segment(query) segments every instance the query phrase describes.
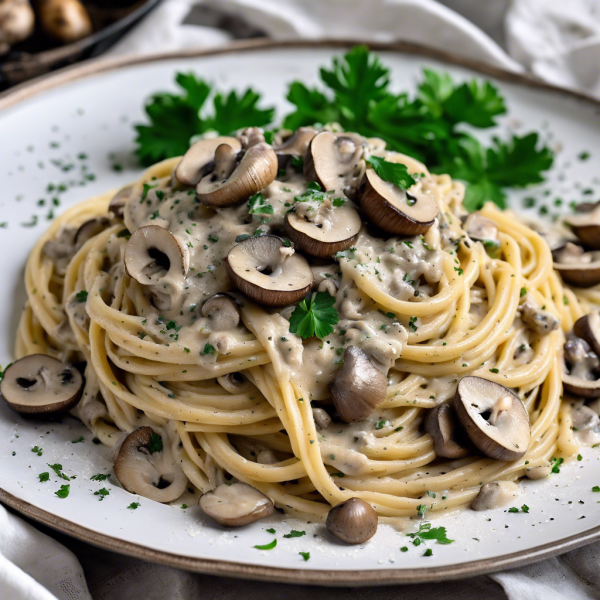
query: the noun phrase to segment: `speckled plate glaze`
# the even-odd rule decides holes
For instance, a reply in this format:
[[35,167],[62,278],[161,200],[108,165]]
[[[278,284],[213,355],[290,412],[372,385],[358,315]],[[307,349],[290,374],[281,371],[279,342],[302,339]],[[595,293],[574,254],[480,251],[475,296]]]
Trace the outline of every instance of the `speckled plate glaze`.
[[[468,511],[445,516],[435,523],[447,527],[451,545],[428,543],[433,556],[423,557],[425,546],[414,546],[406,535],[384,525],[367,545],[347,548],[329,537],[321,524],[306,524],[280,515],[239,530],[225,530],[205,520],[198,507],[165,506],[127,493],[113,477],[105,482],[91,481],[92,474],[112,472],[109,450],[92,443],[92,436],[80,423],[68,417],[61,423],[39,424],[21,419],[2,405],[0,409],[0,500],[32,518],[97,545],[145,559],[187,569],[248,578],[328,585],[374,585],[442,580],[498,570],[533,562],[600,538],[600,495],[591,490],[600,483],[600,449],[584,449],[581,461],[572,460],[544,482],[525,482],[518,505],[527,504],[530,513],[508,513],[505,508],[483,513]],[[1,271],[0,304],[4,333],[0,340],[0,362],[5,365],[11,358],[14,333],[24,298],[22,276],[27,254],[51,217],[77,202],[135,179],[141,173],[131,156],[133,145],[132,123],[142,120],[143,101],[152,91],[173,89],[173,75],[177,70],[193,71],[224,87],[253,85],[281,114],[287,109],[283,91],[293,78],[316,84],[318,68],[355,41],[310,43],[244,43],[218,50],[88,63],[19,88],[0,98],[0,224]],[[593,197],[600,189],[595,173],[600,165],[600,104],[511,74],[412,45],[374,45],[392,70],[395,88],[413,88],[421,67],[446,69],[459,80],[483,73],[503,89],[511,114],[502,120],[502,129],[537,130],[558,150],[556,165],[545,185],[513,195],[510,202],[520,211],[525,197],[535,196],[547,204],[550,215],[570,201]],[[71,479],[69,498],[61,499],[55,495],[62,482],[46,464],[60,463]],[[274,550],[260,551],[253,546],[271,542],[275,536],[278,542]],[[291,529],[307,532],[303,537],[284,538]],[[94,493],[105,486],[111,494],[102,500]],[[38,473],[50,471],[50,480],[41,484]],[[135,500],[141,503],[136,510],[126,508]],[[306,562],[299,552],[311,552]]]

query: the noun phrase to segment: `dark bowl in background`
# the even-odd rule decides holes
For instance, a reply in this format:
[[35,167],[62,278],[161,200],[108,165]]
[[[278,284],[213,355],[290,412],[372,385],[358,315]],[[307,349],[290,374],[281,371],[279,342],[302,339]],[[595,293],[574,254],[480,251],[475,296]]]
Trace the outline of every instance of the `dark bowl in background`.
[[60,46],[53,44],[36,30],[31,38],[13,47],[8,54],[0,57],[0,91],[16,84],[82,60],[96,56],[104,52],[139,21],[149,13],[162,0],[90,0],[84,3],[90,14],[94,27],[94,33],[79,41]]

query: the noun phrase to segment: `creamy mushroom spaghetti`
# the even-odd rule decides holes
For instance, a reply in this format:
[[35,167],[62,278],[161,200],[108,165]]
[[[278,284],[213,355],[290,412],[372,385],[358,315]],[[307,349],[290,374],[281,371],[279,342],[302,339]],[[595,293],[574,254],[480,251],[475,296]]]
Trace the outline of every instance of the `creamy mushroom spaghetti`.
[[[512,214],[490,205],[468,216],[462,207],[464,186],[445,175],[434,175],[409,156],[386,151],[382,140],[309,129],[278,133],[270,146],[254,127],[234,137],[201,140],[182,158],[159,163],[126,189],[81,203],[56,220],[35,246],[26,269],[27,304],[18,331],[16,357],[42,353],[68,363],[85,363],[85,386],[76,406],[67,406],[103,443],[120,450],[115,471],[125,489],[166,503],[192,485],[205,495],[232,479],[252,487],[259,518],[268,514],[265,497],[286,513],[323,521],[332,507],[353,497],[367,502],[382,520],[448,511],[472,503],[485,483],[547,476],[552,457],[569,457],[588,439],[573,433],[573,423],[588,391],[598,379],[598,359],[585,335],[571,339],[584,343],[563,356],[565,337],[580,318],[598,308],[599,286],[579,291],[566,288],[553,268],[551,249],[543,237]],[[563,401],[562,374],[575,380],[568,401]],[[220,517],[219,522],[238,525],[253,521],[245,516]]]

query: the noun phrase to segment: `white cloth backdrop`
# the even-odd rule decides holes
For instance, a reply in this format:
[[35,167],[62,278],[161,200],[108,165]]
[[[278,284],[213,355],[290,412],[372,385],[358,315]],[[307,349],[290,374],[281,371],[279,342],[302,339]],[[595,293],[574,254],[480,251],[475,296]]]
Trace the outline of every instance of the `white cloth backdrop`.
[[[111,50],[111,54],[173,50],[186,47],[218,45],[235,38],[262,35],[280,39],[298,37],[355,37],[383,40],[401,39],[429,44],[513,70],[527,70],[558,85],[575,87],[600,97],[600,0],[443,0],[445,6],[433,0],[166,0],[141,24]],[[304,600],[309,594],[313,600],[352,599],[358,592],[364,600],[479,600],[577,600],[600,599],[600,543],[533,566],[457,582],[351,590],[237,581],[225,578],[197,575],[116,555],[49,531],[46,535],[0,506],[0,600],[190,600],[200,598],[204,600],[261,600],[284,595],[290,600]]]

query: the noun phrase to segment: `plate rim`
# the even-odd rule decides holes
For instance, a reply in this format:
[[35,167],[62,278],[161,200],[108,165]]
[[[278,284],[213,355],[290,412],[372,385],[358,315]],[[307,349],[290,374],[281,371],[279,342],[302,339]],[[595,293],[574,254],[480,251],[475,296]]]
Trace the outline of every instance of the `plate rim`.
[[[246,579],[294,584],[347,587],[369,585],[411,584],[451,580],[525,566],[563,553],[600,540],[600,525],[581,533],[562,538],[557,542],[551,542],[502,556],[443,566],[404,569],[398,568],[366,570],[296,569],[186,556],[152,548],[106,535],[53,514],[22,499],[0,487],[0,502],[35,521],[80,540],[104,549],[155,563],[200,573]],[[407,42],[379,42],[345,38],[317,40],[244,40],[213,48],[195,48],[172,52],[163,52],[144,55],[128,55],[110,58],[92,59],[18,85],[0,94],[0,112],[5,110],[36,95],[73,81],[135,65],[170,60],[293,48],[313,49],[346,48],[362,43],[373,50],[421,56],[472,70],[510,83],[547,91],[584,102],[600,110],[600,100],[582,92],[565,89],[530,76],[465,58],[453,53]]]

